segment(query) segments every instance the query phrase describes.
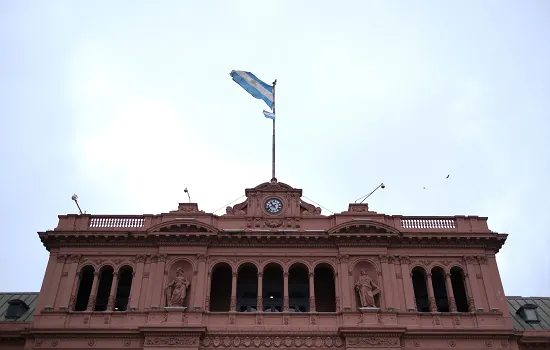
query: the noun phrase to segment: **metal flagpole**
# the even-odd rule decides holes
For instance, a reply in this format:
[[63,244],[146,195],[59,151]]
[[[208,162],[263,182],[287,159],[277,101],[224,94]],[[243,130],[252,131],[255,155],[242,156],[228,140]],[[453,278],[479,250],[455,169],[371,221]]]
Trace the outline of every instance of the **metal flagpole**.
[[275,120],[276,116],[275,111],[275,89],[277,81],[276,78],[273,84],[273,104],[272,111],[275,116],[272,120],[273,124],[272,145],[272,180],[276,180],[275,173]]

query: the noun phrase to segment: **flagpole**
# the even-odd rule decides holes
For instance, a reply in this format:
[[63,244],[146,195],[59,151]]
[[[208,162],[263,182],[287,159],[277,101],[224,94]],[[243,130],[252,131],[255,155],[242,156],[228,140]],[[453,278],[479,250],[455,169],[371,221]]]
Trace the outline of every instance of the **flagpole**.
[[[276,116],[272,120],[273,129],[272,140],[272,180],[276,181],[275,170],[275,122]],[[277,82],[276,78],[273,84],[273,102],[272,111],[275,116],[275,88]]]

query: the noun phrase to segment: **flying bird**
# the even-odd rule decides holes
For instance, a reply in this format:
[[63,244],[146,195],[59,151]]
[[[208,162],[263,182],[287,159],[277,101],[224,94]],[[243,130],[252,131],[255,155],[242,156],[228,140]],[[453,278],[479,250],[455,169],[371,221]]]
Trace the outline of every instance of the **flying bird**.
[[450,175],[449,173],[446,177],[447,180],[450,176]]

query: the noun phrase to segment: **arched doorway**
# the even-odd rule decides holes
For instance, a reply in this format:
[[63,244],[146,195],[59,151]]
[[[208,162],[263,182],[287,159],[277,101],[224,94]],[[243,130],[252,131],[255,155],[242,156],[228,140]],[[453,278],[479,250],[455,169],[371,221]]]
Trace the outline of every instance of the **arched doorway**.
[[316,311],[321,312],[335,312],[336,310],[335,288],[334,273],[331,266],[324,264],[319,264],[314,271],[314,281],[315,303]]
[[217,312],[228,312],[230,309],[230,305],[232,282],[232,268],[226,263],[220,263],[213,267],[213,271],[211,277],[210,306],[210,311]]
[[239,267],[237,279],[237,287],[236,294],[237,292],[236,310],[240,312],[253,312],[257,311],[256,305],[257,303],[258,281],[257,270],[256,266],[252,264],[244,264]]
[[283,306],[284,284],[283,270],[280,265],[273,263],[268,265],[264,268],[262,285],[263,305],[264,312],[283,312]]
[[310,291],[309,286],[308,267],[302,264],[298,263],[291,266],[289,270],[288,284],[289,304],[289,312],[310,312],[309,303],[309,299]]

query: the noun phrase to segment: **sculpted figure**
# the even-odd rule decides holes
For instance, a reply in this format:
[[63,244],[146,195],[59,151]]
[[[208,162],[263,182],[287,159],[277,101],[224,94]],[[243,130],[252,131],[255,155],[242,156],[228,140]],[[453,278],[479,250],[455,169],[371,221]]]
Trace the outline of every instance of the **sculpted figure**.
[[186,295],[187,289],[191,283],[184,277],[184,270],[179,266],[176,271],[176,277],[166,286],[165,291],[168,306],[184,306],[184,302]]
[[355,284],[355,289],[358,291],[360,299],[361,307],[376,307],[374,297],[376,295],[380,292],[378,287],[367,273],[367,269],[361,269],[361,274]]

